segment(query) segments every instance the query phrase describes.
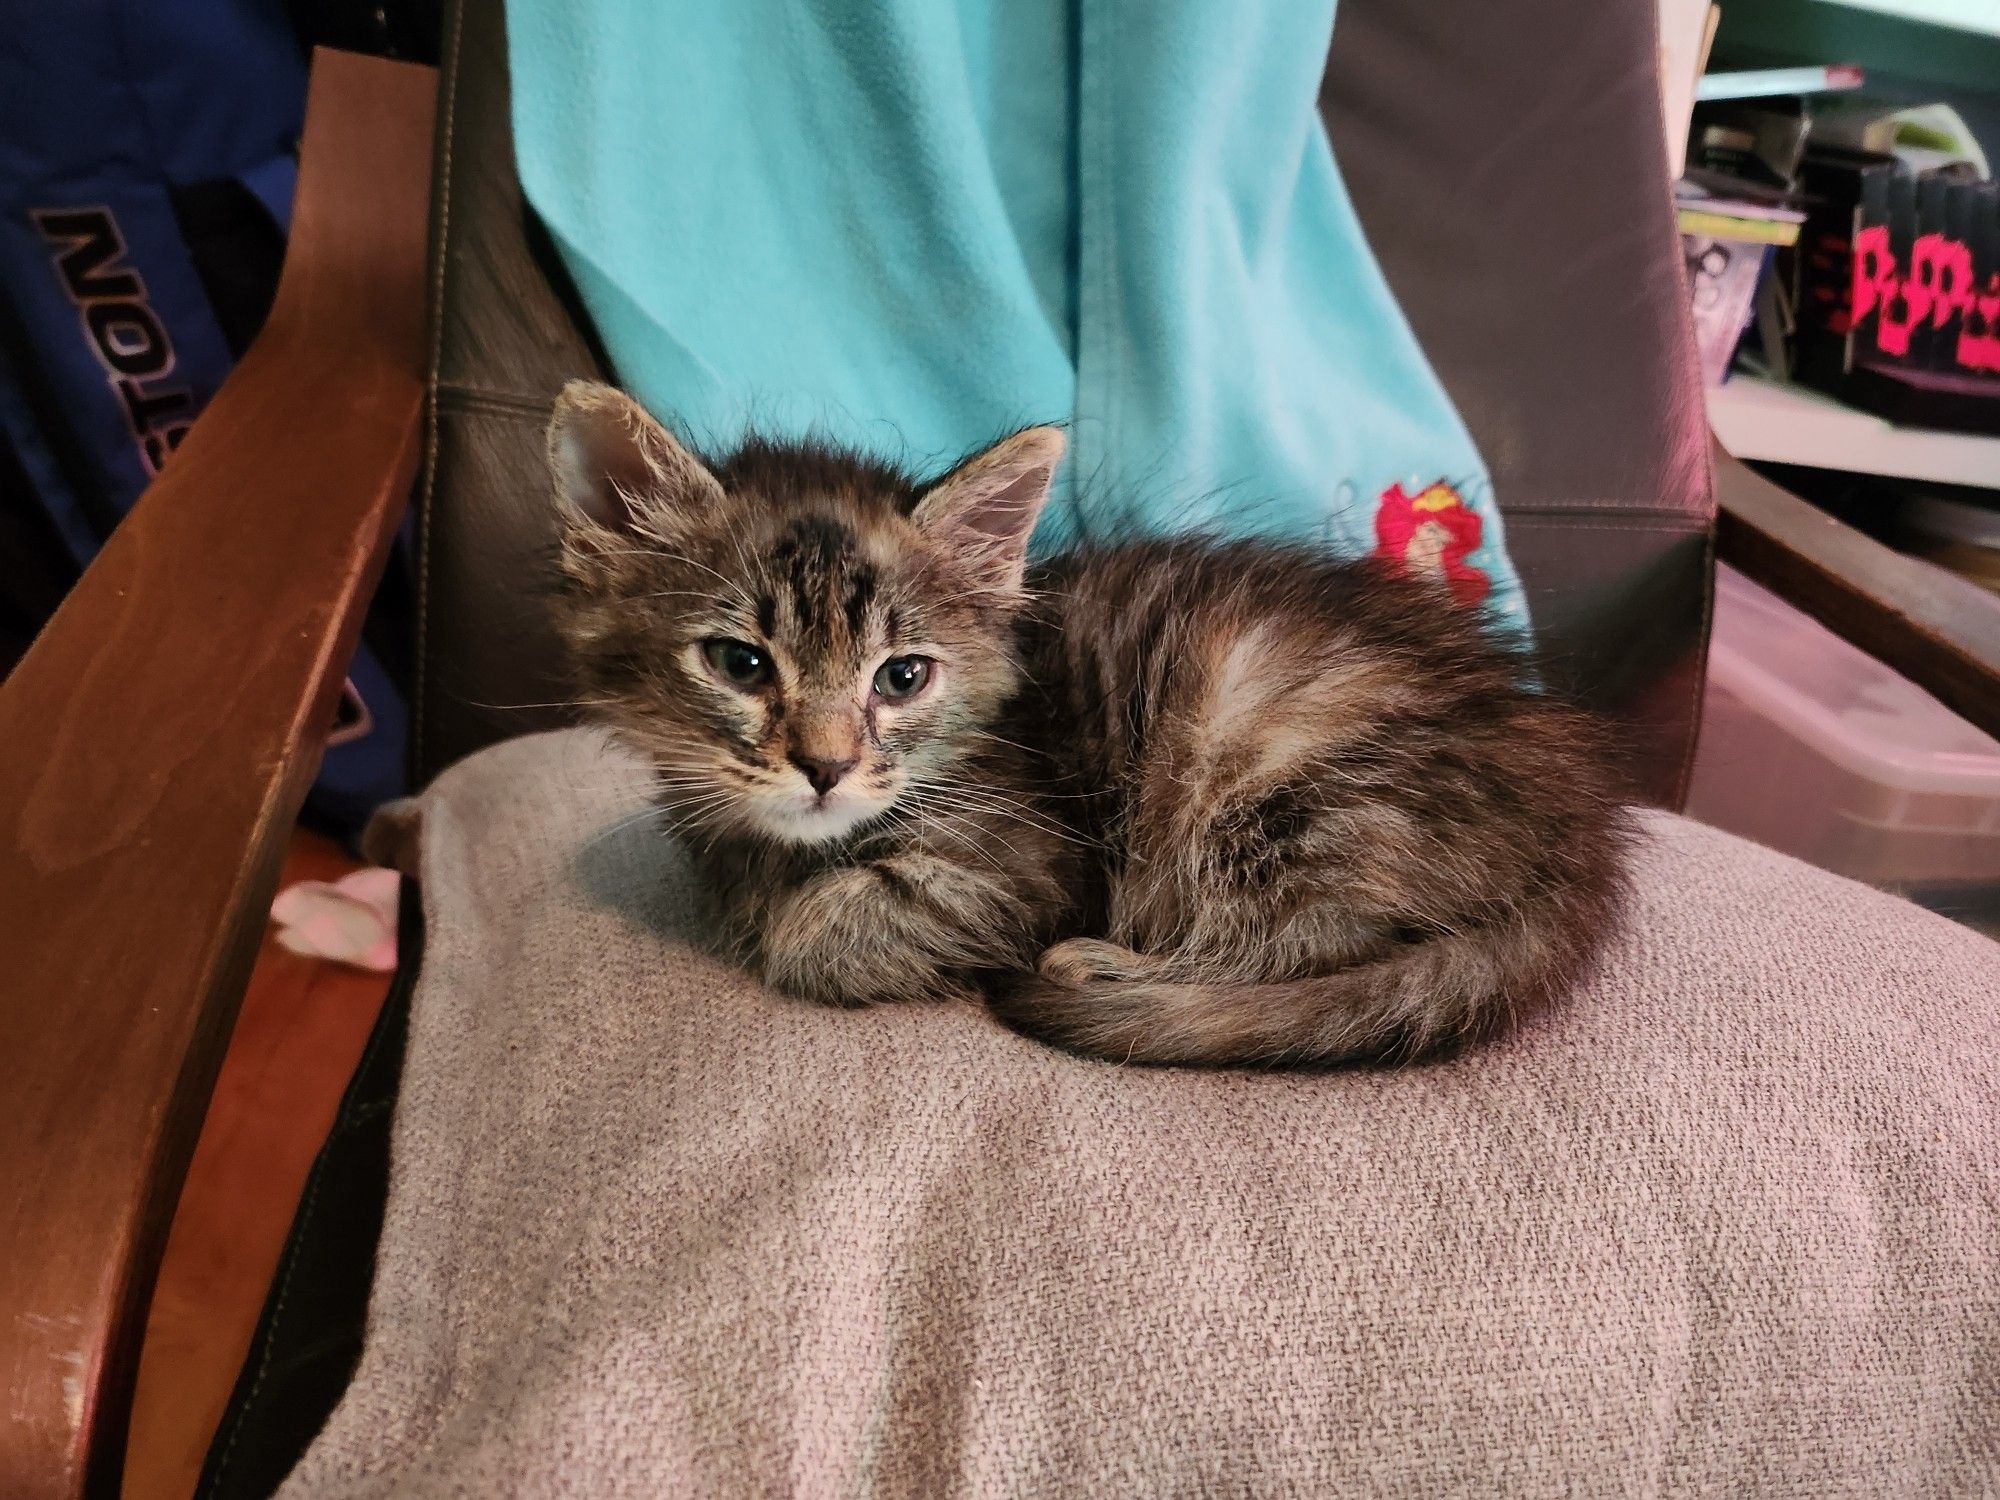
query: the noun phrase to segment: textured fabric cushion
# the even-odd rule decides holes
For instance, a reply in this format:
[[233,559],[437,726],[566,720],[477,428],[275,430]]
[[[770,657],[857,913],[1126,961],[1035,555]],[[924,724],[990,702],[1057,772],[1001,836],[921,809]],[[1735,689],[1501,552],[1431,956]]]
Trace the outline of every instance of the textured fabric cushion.
[[2000,947],[1912,907],[1680,819],[1650,817],[1631,929],[1593,985],[1509,1038],[1442,1066],[1304,1075],[1134,1071],[1065,1057],[952,1006],[839,1013],[782,1001],[686,944],[703,926],[700,894],[646,820],[634,767],[587,732],[510,741],[452,769],[426,797],[422,860],[428,934],[394,1139],[394,1176],[365,1354],[349,1393],[285,1495],[872,1495],[1777,1494],[1806,1496],[1994,1493],[2000,1466]]

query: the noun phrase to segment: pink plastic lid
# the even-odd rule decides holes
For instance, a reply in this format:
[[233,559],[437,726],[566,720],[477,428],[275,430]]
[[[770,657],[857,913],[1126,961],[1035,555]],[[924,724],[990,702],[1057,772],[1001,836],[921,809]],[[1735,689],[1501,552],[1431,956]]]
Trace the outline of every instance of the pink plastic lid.
[[1771,593],[1726,566],[1718,566],[1709,678],[1830,760],[1874,782],[1900,790],[2000,799],[2000,743],[1945,707],[1926,692]]

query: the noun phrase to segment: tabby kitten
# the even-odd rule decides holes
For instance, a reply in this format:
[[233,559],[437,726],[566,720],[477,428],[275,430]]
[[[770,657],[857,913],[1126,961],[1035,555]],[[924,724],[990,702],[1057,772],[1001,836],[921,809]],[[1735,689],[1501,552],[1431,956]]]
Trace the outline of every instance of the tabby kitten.
[[1269,542],[1168,539],[1080,549],[1027,570],[1024,550],[1064,446],[1055,429],[1027,428],[926,485],[856,454],[753,439],[723,462],[707,465],[616,390],[576,382],[557,401],[549,447],[563,519],[560,620],[586,702],[657,769],[657,800],[720,896],[728,939],[742,960],[788,994],[842,1005],[978,994],[1018,1030],[1119,1062],[1222,1064],[1421,1057],[1474,1037],[1570,984],[1614,924],[1629,828],[1584,716],[1520,685],[1522,668],[1439,588],[1383,567]]

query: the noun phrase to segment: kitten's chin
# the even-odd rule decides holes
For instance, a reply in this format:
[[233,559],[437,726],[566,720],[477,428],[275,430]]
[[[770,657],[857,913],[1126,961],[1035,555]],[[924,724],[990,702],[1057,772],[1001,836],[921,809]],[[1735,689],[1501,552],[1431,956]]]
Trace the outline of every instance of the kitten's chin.
[[822,805],[805,799],[767,804],[757,808],[753,816],[756,823],[767,835],[782,842],[804,845],[816,845],[840,839],[886,812],[889,804],[864,798],[845,797]]

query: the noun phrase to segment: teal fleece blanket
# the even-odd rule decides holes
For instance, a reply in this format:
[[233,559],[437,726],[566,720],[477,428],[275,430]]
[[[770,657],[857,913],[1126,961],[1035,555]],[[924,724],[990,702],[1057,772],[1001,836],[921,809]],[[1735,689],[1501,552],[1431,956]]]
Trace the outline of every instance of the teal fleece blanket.
[[726,450],[747,430],[828,437],[930,471],[1022,424],[1066,423],[1071,455],[1035,543],[1045,550],[1088,535],[1189,528],[1313,538],[1444,574],[1458,598],[1488,608],[1497,627],[1525,637],[1527,620],[1483,463],[1373,260],[1315,107],[1335,0],[508,0],[517,152],[524,193],[553,236],[623,384],[700,447]]

